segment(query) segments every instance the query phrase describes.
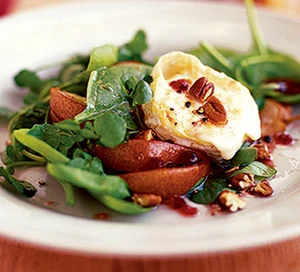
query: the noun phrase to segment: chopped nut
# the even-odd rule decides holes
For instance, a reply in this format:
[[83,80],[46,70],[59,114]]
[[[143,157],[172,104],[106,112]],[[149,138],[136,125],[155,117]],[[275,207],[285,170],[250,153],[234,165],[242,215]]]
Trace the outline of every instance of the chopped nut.
[[227,113],[224,107],[219,99],[212,95],[202,107],[203,108],[207,118],[209,119],[207,120],[217,125],[225,125],[227,122]]
[[134,194],[132,198],[133,202],[144,207],[151,207],[160,204],[162,200],[161,196],[156,195],[152,194]]
[[254,177],[254,175],[249,173],[244,173],[236,175],[231,178],[231,184],[236,187],[243,190],[246,189],[250,188],[255,186]]
[[253,145],[254,149],[255,147],[257,151],[257,160],[266,160],[271,159],[271,155],[269,151],[268,146],[265,144],[257,144]]
[[228,190],[225,190],[221,192],[218,199],[221,205],[226,208],[231,212],[235,212],[240,209],[243,209],[246,205],[246,201],[241,198],[240,197],[239,195],[233,192]]
[[265,196],[269,196],[273,194],[273,189],[270,184],[267,180],[264,180],[260,182],[254,187],[254,192],[260,195]]
[[196,98],[202,100],[200,101],[205,101],[211,97],[214,93],[214,84],[212,83],[207,83],[208,81],[209,80],[205,77],[200,77],[194,82],[189,91],[190,93],[196,97]]
[[150,141],[154,139],[152,130],[148,129],[149,130],[144,130],[138,133],[135,137],[135,139],[140,139]]

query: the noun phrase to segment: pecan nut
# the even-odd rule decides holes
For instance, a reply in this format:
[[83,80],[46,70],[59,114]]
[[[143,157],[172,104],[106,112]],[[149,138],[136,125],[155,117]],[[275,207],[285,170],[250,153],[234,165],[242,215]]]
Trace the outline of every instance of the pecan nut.
[[256,185],[254,188],[254,192],[260,195],[265,196],[269,196],[273,194],[273,189],[270,184],[267,180],[263,180],[257,184]]
[[210,82],[211,83],[208,83],[208,79],[205,77],[200,77],[194,82],[189,91],[195,98],[199,99],[204,102],[205,101],[211,97],[214,93],[214,84]]
[[204,111],[206,116],[211,123],[218,125],[224,125],[228,122],[227,118],[227,114],[226,110],[219,99],[212,95],[202,107]]
[[255,186],[254,177],[254,175],[249,173],[242,173],[237,175],[236,175],[231,178],[231,184],[235,187],[243,190],[248,189]]
[[246,207],[246,201],[241,198],[237,193],[227,190],[225,190],[221,192],[218,198],[219,202],[222,206],[226,208],[231,212],[235,212]]
[[237,210],[242,209],[246,206],[246,201],[241,198],[240,197],[239,195],[233,192],[228,190],[225,190],[221,192],[218,199],[221,205],[226,208],[230,211],[232,212],[236,212]]
[[254,149],[255,147],[257,151],[257,158],[255,159],[260,160],[267,160],[271,159],[271,155],[269,151],[268,146],[265,144],[257,144],[253,145]]

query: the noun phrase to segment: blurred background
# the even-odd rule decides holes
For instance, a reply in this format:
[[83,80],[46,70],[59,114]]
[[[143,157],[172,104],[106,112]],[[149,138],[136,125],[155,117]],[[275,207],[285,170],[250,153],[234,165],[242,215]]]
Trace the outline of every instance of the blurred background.
[[[45,5],[65,2],[84,1],[86,0],[0,0],[0,16],[2,16],[15,12]],[[300,14],[300,0],[255,0],[256,3],[262,6],[278,10],[284,12]],[[242,3],[244,0],[205,0],[208,1],[221,1],[234,2],[238,2]],[[181,0],[184,1],[202,1],[200,0]],[[163,0],[156,0],[159,1],[165,1]],[[109,1],[107,0],[101,0],[104,1]]]

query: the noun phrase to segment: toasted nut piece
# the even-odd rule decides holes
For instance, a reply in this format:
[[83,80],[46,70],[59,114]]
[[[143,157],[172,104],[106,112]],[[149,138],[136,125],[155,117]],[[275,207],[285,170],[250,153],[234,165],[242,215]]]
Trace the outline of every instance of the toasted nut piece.
[[236,175],[231,178],[231,184],[236,187],[243,190],[246,189],[250,188],[254,186],[255,186],[254,179],[254,175],[249,173],[244,173]]
[[243,209],[246,205],[246,201],[241,198],[240,197],[239,195],[233,192],[228,190],[225,190],[221,192],[218,198],[219,201],[222,206],[226,208],[231,212],[235,212],[240,209]]
[[209,80],[205,77],[200,77],[194,82],[189,91],[192,94],[198,99],[199,99],[204,102],[205,101],[211,97],[214,93],[214,84],[212,83],[207,83],[208,81]]
[[255,147],[257,151],[257,160],[266,160],[271,159],[271,155],[269,151],[268,146],[265,144],[257,144],[253,145],[254,149]]
[[144,207],[150,207],[155,206],[161,203],[162,199],[161,196],[156,195],[152,194],[134,194],[132,198],[133,202]]
[[219,99],[214,96],[211,96],[203,105],[202,107],[209,122],[212,122],[213,124],[220,125],[224,125],[228,122],[227,117],[227,113],[223,105]]
[[260,195],[267,196],[269,196],[273,194],[273,189],[270,184],[267,180],[264,180],[260,182],[254,187],[254,192]]
[[144,130],[139,132],[135,137],[135,139],[148,140],[146,141],[154,140],[153,134],[152,130],[148,129],[149,130]]

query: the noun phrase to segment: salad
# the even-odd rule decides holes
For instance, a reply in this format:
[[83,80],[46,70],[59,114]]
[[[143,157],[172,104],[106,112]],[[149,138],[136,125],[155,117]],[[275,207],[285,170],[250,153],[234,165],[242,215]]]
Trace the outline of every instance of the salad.
[[45,165],[47,172],[56,179],[64,189],[67,203],[72,206],[76,200],[75,188],[81,188],[110,209],[125,214],[136,214],[149,212],[158,205],[165,204],[186,215],[196,215],[197,209],[187,205],[186,199],[198,204],[209,205],[212,213],[223,210],[234,212],[245,207],[247,195],[270,196],[274,193],[269,181],[276,176],[276,170],[271,154],[276,144],[291,145],[293,140],[285,131],[287,125],[300,118],[291,115],[292,107],[288,104],[297,104],[300,100],[300,64],[291,57],[273,50],[264,42],[256,20],[252,0],[245,0],[253,41],[252,50],[242,53],[216,47],[205,41],[199,47],[183,52],[173,51],[159,57],[155,62],[144,59],[143,55],[148,48],[146,33],[142,30],[137,31],[132,40],[120,46],[109,44],[96,47],[89,56],[76,56],[62,63],[57,76],[45,79],[40,77],[40,71],[22,70],[15,77],[16,84],[30,91],[24,96],[25,106],[10,117],[8,129],[11,141],[2,153],[2,160],[6,167],[0,167],[0,175],[20,193],[26,197],[33,197],[37,190],[29,181],[18,180],[13,176],[15,168]]

